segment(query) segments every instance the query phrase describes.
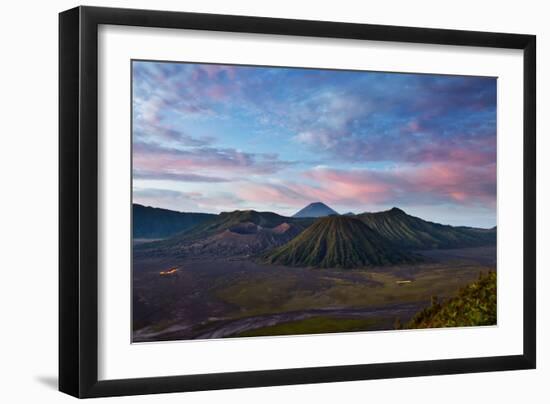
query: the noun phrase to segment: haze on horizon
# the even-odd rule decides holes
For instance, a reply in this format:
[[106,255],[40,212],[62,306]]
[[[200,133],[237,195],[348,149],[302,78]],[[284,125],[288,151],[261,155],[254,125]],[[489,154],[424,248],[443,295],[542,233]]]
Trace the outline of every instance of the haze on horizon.
[[445,224],[493,227],[496,223],[496,78],[474,77],[224,65],[133,61],[133,202],[180,211],[218,213],[225,211],[253,209],[291,216],[309,203],[321,201],[340,213],[386,210],[396,206],[415,216]]

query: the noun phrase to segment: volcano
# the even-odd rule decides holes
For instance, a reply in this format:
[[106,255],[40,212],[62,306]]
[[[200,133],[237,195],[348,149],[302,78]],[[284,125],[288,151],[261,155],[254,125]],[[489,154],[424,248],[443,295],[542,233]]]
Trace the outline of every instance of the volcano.
[[375,231],[401,249],[417,250],[473,247],[496,244],[496,229],[480,229],[468,227],[457,227],[430,222],[410,215],[396,207],[386,211],[371,213],[363,213],[355,216]]
[[293,217],[298,218],[312,218],[323,217],[327,216],[338,215],[338,212],[337,212],[325,204],[321,202],[315,202],[311,203],[293,215]]
[[343,216],[331,216],[319,219],[291,241],[272,251],[264,256],[265,261],[269,263],[290,266],[328,268],[356,268],[404,263],[412,263],[420,260],[419,256],[398,249],[363,222],[355,217]]

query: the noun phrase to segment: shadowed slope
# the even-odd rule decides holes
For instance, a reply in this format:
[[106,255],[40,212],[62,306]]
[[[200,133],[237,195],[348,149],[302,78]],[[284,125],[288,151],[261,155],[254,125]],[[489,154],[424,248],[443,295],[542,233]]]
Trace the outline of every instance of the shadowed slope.
[[358,268],[368,266],[384,265],[418,261],[418,257],[395,249],[391,244],[361,221],[353,217],[341,216],[333,216],[319,219],[294,239],[266,255],[265,259],[268,263],[295,266],[306,266],[326,268]]
[[373,213],[363,213],[356,216],[371,228],[399,247],[410,249],[458,248],[475,246],[492,245],[496,244],[496,228],[490,229],[480,229],[465,227],[456,227],[434,223],[409,215],[397,208],[392,208],[391,210]]
[[434,297],[431,305],[415,315],[405,328],[423,328],[454,327],[496,325],[497,321],[497,277],[496,272],[489,272],[487,275],[480,275],[479,280],[464,287],[460,290],[457,296],[441,303]]
[[180,212],[159,208],[150,207],[137,204],[133,204],[132,209],[133,224],[132,229],[134,238],[166,238],[187,230],[216,216],[216,215],[204,213],[196,213]]
[[134,255],[139,256],[153,255],[158,256],[165,255],[227,257],[257,254],[284,244],[301,232],[304,228],[312,223],[314,219],[301,219],[284,217],[271,212],[259,212],[252,210],[224,212],[186,231],[165,240],[138,245],[134,246]]
[[311,223],[311,219],[295,219],[286,217],[270,212],[260,212],[252,210],[239,210],[231,212],[223,212],[209,220],[195,227],[188,232],[182,234],[175,237],[170,241],[176,243],[180,241],[199,239],[208,237],[219,233],[229,229],[242,228],[245,223],[256,225],[259,229],[265,228],[272,229],[284,223],[290,223],[302,225],[305,227]]

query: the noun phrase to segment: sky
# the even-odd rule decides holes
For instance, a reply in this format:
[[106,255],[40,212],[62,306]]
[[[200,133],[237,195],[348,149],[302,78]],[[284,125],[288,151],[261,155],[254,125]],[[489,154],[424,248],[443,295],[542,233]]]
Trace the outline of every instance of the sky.
[[446,224],[491,227],[496,225],[496,78],[314,69],[140,61],[132,61],[132,82],[133,202],[180,211],[218,213],[224,211],[251,209],[290,216],[311,202],[323,202],[341,213],[385,210],[395,206],[424,219]]

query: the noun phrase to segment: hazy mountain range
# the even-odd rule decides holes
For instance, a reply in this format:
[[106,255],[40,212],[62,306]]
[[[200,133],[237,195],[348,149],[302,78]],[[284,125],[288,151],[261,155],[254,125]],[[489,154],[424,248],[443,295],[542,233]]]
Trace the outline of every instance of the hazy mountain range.
[[133,238],[165,238],[186,230],[191,228],[200,223],[217,215],[202,213],[184,213],[160,208],[148,207],[137,204],[133,204],[132,214],[133,216]]
[[420,259],[416,251],[443,248],[458,248],[496,244],[496,228],[484,229],[443,225],[412,216],[397,208],[382,212],[340,215],[323,203],[317,202],[307,206],[292,217],[282,216],[272,212],[259,212],[254,210],[223,212],[218,215],[194,213],[183,213],[135,205],[133,218],[134,238],[163,238],[163,240],[133,246],[136,255],[227,258],[232,257],[249,257],[273,264],[296,266],[347,268],[416,262]]

